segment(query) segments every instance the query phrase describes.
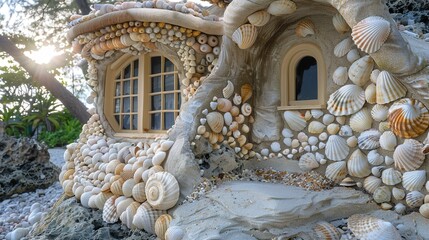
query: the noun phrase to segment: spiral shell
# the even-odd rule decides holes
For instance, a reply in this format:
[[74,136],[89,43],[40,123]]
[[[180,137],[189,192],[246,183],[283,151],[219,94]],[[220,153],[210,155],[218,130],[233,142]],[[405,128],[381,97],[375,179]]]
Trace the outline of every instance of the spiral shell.
[[367,176],[371,174],[371,168],[369,164],[365,155],[358,149],[356,149],[351,155],[347,163],[348,171],[350,176],[352,176],[362,178]]
[[347,174],[347,169],[346,162],[344,161],[338,161],[340,162],[335,162],[328,165],[326,169],[325,176],[329,179],[337,183],[341,182],[346,176]]
[[395,150],[393,154],[394,164],[395,164],[395,168],[403,172],[408,171],[412,171],[417,169],[423,164],[425,157],[422,151],[422,144],[416,140],[412,139],[406,139],[403,144],[398,145]]
[[395,227],[389,222],[367,215],[360,214],[356,214],[351,216],[348,220],[348,227],[357,238],[361,239],[376,240],[374,239],[381,240],[400,240],[402,239],[399,233]]
[[369,54],[378,51],[387,39],[390,34],[390,22],[381,17],[377,16],[371,16],[362,20],[353,27],[352,32],[352,37],[354,41],[358,48],[365,52]]
[[365,90],[365,98],[367,102],[371,104],[375,104],[376,102],[376,88],[375,84],[371,84],[367,86]]
[[218,105],[217,103],[217,110],[221,112],[229,112],[231,110],[232,106],[232,105],[231,101],[225,98],[218,98],[217,101]]
[[233,95],[234,91],[234,86],[232,82],[228,80],[227,85],[223,90],[223,94],[224,98],[228,99],[229,98]]
[[248,21],[253,25],[259,27],[263,26],[268,23],[269,20],[271,15],[266,11],[264,10],[260,10],[262,11],[258,11],[248,16]]
[[339,161],[344,160],[347,156],[349,152],[349,148],[345,139],[339,136],[335,135],[331,135],[328,139],[328,140],[325,147],[325,153],[327,158],[334,161]]
[[348,37],[344,39],[337,44],[334,49],[334,55],[339,58],[340,58],[346,55],[352,48],[354,44],[351,38],[349,37]]
[[272,15],[277,16],[285,15],[286,14],[290,14],[296,11],[297,7],[295,3],[293,1],[289,0],[279,0],[272,2],[267,9],[267,12]]
[[306,153],[300,157],[298,165],[304,171],[309,171],[318,167],[319,167],[319,163],[316,160],[316,158],[314,154],[312,153]]
[[241,107],[241,113],[245,116],[250,116],[250,115],[252,112],[252,108],[250,104],[248,103],[244,103]]
[[359,59],[352,64],[349,69],[348,75],[351,81],[357,85],[362,87],[363,86],[369,81],[371,72],[372,72],[374,66],[374,62],[372,58],[368,55],[365,56]]
[[240,95],[243,103],[247,102],[252,96],[253,90],[253,88],[251,84],[245,83],[247,84],[245,84],[241,86]]
[[379,187],[375,190],[373,195],[374,201],[378,203],[389,202],[391,199],[391,192],[389,188],[390,187],[384,186],[380,186],[382,187]]
[[388,72],[386,71],[381,71],[378,75],[376,82],[376,94],[377,100],[376,100],[378,104],[385,104],[393,101],[405,96],[407,91],[406,87],[397,79]]
[[333,16],[332,20],[334,27],[336,30],[338,32],[342,34],[348,32],[350,29],[350,27],[344,19],[340,13],[338,13]]
[[342,67],[340,66],[334,71],[333,76],[333,82],[336,84],[341,86],[345,84],[347,81],[348,80],[347,67]]
[[396,102],[390,107],[389,112],[389,123],[392,130],[396,135],[405,138],[413,138],[419,136],[424,133],[427,129],[429,125],[429,115],[428,110],[420,101],[413,99],[408,98],[404,98]]
[[365,94],[362,88],[358,86],[354,85],[345,85],[332,94],[331,94],[329,99],[327,103],[327,108],[332,115],[339,116],[343,116],[352,114],[360,110],[363,106],[365,102]]
[[218,133],[220,133],[221,132],[224,125],[224,119],[222,114],[218,112],[209,112],[206,117],[208,125],[209,125],[213,132]]
[[295,29],[295,34],[299,37],[305,37],[310,36],[315,34],[315,27],[313,22],[309,19],[303,19],[305,20],[301,20],[297,25]]
[[133,220],[133,225],[134,225],[139,229],[143,229],[147,232],[153,234],[155,233],[155,223],[156,221],[161,215],[166,213],[166,211],[164,210],[158,210],[153,208],[148,202],[145,202],[139,206]]
[[372,150],[378,148],[380,145],[379,139],[381,134],[378,130],[374,129],[369,129],[371,130],[367,130],[361,133],[358,138],[358,145],[360,149],[365,150]]
[[388,168],[382,172],[382,180],[384,184],[389,185],[395,185],[401,182],[402,180],[402,174],[398,171],[392,168]]
[[362,132],[366,130],[371,128],[373,120],[371,116],[370,112],[368,108],[363,108],[358,112],[352,115],[350,119],[350,126],[354,131],[358,132]]
[[165,233],[167,230],[169,226],[172,219],[171,215],[167,214],[163,214],[156,220],[155,225],[155,232],[158,238],[162,240],[166,239],[165,238]]
[[405,172],[402,177],[402,184],[404,188],[408,191],[420,191],[423,187],[426,182],[426,171],[424,170],[417,170],[415,171]]
[[419,207],[423,204],[424,200],[424,196],[421,192],[417,191],[411,191],[413,192],[409,192],[406,196],[406,201],[407,205],[411,207],[411,208],[415,208]]
[[140,206],[140,203],[136,202],[133,202],[127,207],[125,211],[124,210],[120,216],[120,218],[121,222],[126,225],[129,229],[134,229],[135,227],[132,222],[135,215],[139,206]]
[[245,49],[249,48],[253,45],[256,40],[258,34],[257,29],[254,25],[250,24],[245,24],[241,26],[236,30],[234,32],[232,35],[232,40],[237,44],[240,49]]
[[390,131],[385,131],[380,137],[380,147],[385,150],[390,151],[394,151],[394,150],[397,145],[397,140],[395,135]]
[[336,227],[329,223],[324,221],[322,221],[317,223],[313,229],[316,234],[317,238],[323,240],[329,240],[327,239],[334,240],[340,240],[342,234],[341,233]]
[[233,103],[238,106],[239,105],[242,103],[242,99],[240,95],[236,93],[235,94],[233,98]]
[[365,178],[363,185],[364,189],[369,193],[373,194],[377,188],[381,186],[382,182],[383,181],[379,178],[374,176],[367,176],[369,177]]
[[145,190],[147,201],[153,208],[162,210],[166,210],[172,208],[177,202],[179,198],[179,186],[177,181],[173,175],[167,172],[158,172],[150,176],[146,184]]
[[284,118],[287,123],[292,130],[296,131],[300,131],[304,129],[307,125],[307,123],[304,117],[300,112],[296,111],[285,111],[284,114]]
[[119,217],[117,214],[115,203],[115,201],[117,198],[117,196],[111,196],[105,203],[103,209],[102,217],[104,222],[110,223],[114,223],[118,221]]

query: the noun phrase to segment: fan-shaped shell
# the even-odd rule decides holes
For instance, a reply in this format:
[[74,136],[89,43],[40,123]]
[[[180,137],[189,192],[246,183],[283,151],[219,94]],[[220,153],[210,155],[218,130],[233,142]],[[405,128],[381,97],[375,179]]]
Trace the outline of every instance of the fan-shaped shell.
[[388,168],[382,172],[382,180],[384,184],[389,185],[395,185],[401,182],[402,180],[402,174],[398,171],[393,168]]
[[305,37],[310,36],[315,34],[315,27],[313,22],[309,19],[302,19],[297,25],[295,29],[295,32],[298,37]]
[[287,123],[292,130],[296,131],[300,131],[304,129],[307,125],[307,123],[304,117],[300,112],[296,111],[285,111],[284,114],[284,118]]
[[391,199],[391,192],[389,188],[390,187],[384,186],[380,186],[382,187],[378,187],[374,192],[373,197],[374,201],[378,203],[389,202]]
[[385,150],[390,151],[394,151],[394,150],[397,145],[397,141],[396,137],[393,132],[389,131],[385,131],[380,137],[380,147]]
[[258,11],[248,16],[248,21],[253,25],[259,27],[263,26],[268,23],[269,20],[271,15],[266,11],[264,10],[260,10],[262,11]]
[[377,152],[377,150],[372,150],[367,154],[368,162],[372,165],[380,165],[384,163],[384,157]]
[[367,86],[365,90],[365,98],[367,102],[371,104],[375,104],[376,102],[376,88],[375,84],[371,84]]
[[339,136],[335,135],[331,135],[328,139],[328,140],[325,147],[325,153],[327,158],[334,161],[339,161],[344,160],[347,156],[349,152],[349,148],[345,139]]
[[351,155],[347,163],[348,171],[348,172],[350,176],[362,178],[367,176],[371,174],[371,167],[367,160],[366,156],[358,149],[356,149]]
[[372,58],[368,55],[365,56],[359,59],[352,64],[349,69],[348,75],[351,81],[357,85],[362,87],[363,86],[367,83],[370,78],[370,75],[372,71],[374,66],[374,62]]
[[217,110],[219,110],[221,112],[229,112],[231,110],[232,106],[232,102],[229,100],[225,98],[218,98],[217,101],[218,105],[217,103]]
[[179,186],[177,181],[173,175],[167,172],[158,172],[150,176],[146,184],[145,191],[148,203],[156,209],[166,210],[172,208],[177,202],[179,198]]
[[334,71],[333,76],[333,82],[338,85],[342,86],[343,85],[347,82],[348,78],[347,67],[344,67],[340,66]]
[[352,37],[354,41],[358,48],[367,53],[373,53],[379,50],[384,43],[388,37],[390,33],[390,22],[381,17],[377,16],[371,16],[362,20],[353,27],[352,32]]
[[360,149],[365,150],[372,150],[378,148],[380,145],[379,139],[381,134],[378,130],[374,129],[369,129],[371,130],[367,130],[361,133],[358,138],[358,145]]
[[172,219],[171,215],[167,214],[163,214],[156,220],[155,225],[155,232],[158,238],[159,238],[162,240],[166,239],[165,238],[165,233],[167,230],[169,226]]
[[404,98],[396,102],[390,107],[389,112],[389,120],[390,126],[393,132],[398,136],[405,138],[413,138],[419,136],[424,133],[427,129],[429,125],[429,115],[428,110],[420,101],[413,99],[408,98]]
[[286,14],[290,14],[296,11],[297,7],[295,3],[293,1],[289,0],[279,0],[272,2],[267,9],[267,12],[272,15],[277,16],[285,15]]
[[362,132],[366,130],[371,128],[373,120],[371,116],[370,112],[368,108],[363,108],[358,112],[352,115],[350,119],[350,126],[354,131],[358,132]]
[[415,208],[419,207],[423,204],[424,200],[424,196],[421,192],[417,191],[411,191],[413,192],[409,192],[406,196],[406,201],[407,205],[411,207],[411,208]]
[[258,34],[257,29],[254,25],[250,24],[245,24],[241,26],[236,30],[234,32],[232,35],[232,40],[237,44],[240,49],[245,49],[249,48],[253,45],[256,40]]
[[234,86],[232,82],[228,80],[227,85],[223,90],[223,94],[224,98],[229,98],[233,95],[234,91]]
[[402,183],[403,187],[408,191],[420,191],[426,182],[426,171],[424,170],[418,170],[414,171],[406,172],[403,174],[402,180],[403,178]]
[[147,232],[153,234],[155,233],[155,228],[154,230],[156,220],[163,214],[167,213],[166,212],[165,210],[158,210],[153,208],[148,202],[145,202],[139,206],[133,220],[133,224],[138,228],[143,229]]
[[308,129],[309,133],[315,134],[319,134],[322,133],[326,126],[322,123],[317,121],[313,121],[309,123]]
[[334,240],[340,240],[342,234],[341,233],[336,227],[329,223],[324,221],[322,221],[317,223],[313,229],[316,234],[317,238],[321,240],[329,240],[327,239]]
[[332,115],[339,116],[343,116],[352,114],[360,110],[363,106],[365,102],[365,94],[362,88],[358,86],[354,85],[345,85],[332,94],[331,94],[329,99],[327,103],[327,108]]
[[218,112],[209,112],[206,117],[208,125],[209,125],[213,132],[218,133],[220,133],[221,132],[224,125],[224,119],[222,114]]
[[381,186],[382,182],[383,181],[379,178],[374,176],[368,176],[364,181],[363,186],[366,191],[372,194],[374,193],[377,188]]
[[424,163],[425,156],[422,152],[422,144],[416,140],[412,139],[406,139],[403,144],[398,145],[395,150],[393,154],[394,164],[395,164],[395,168],[403,172],[408,171],[412,171],[417,169]]
[[114,223],[118,221],[119,217],[117,214],[115,203],[115,201],[117,198],[117,196],[111,196],[105,203],[103,209],[102,217],[104,222],[110,223]]
[[140,206],[140,203],[136,202],[133,202],[128,206],[124,212],[120,215],[120,219],[122,223],[126,225],[129,229],[134,229],[135,227],[132,223],[135,215],[139,206]]
[[374,105],[371,111],[371,115],[374,120],[379,122],[384,121],[387,119],[388,115],[388,107],[380,104],[375,104],[377,105]]
[[329,179],[337,183],[341,182],[346,176],[347,174],[347,169],[346,162],[344,161],[338,161],[340,162],[335,162],[328,165],[326,169],[325,176]]
[[389,222],[367,215],[360,214],[356,214],[351,216],[348,220],[348,227],[357,238],[361,239],[376,240],[374,239],[381,240],[400,240],[402,239],[399,233],[395,227]]
[[312,153],[307,153],[303,155],[302,155],[299,160],[299,167],[304,171],[309,171],[318,167],[319,167],[319,163],[318,163],[314,154]]
[[253,88],[251,84],[247,83],[243,85],[242,85],[240,90],[240,94],[242,102],[243,103],[247,102],[252,96],[253,90]]
[[393,101],[403,97],[406,95],[407,90],[405,86],[397,79],[388,72],[386,71],[381,71],[378,75],[376,85],[376,91],[377,103],[380,104],[385,104]]
[[245,116],[249,116],[252,112],[252,108],[250,104],[248,103],[244,103],[241,107],[241,113]]
[[337,44],[334,49],[334,55],[339,58],[340,58],[346,55],[352,48],[354,44],[351,38],[352,37],[348,37],[344,39]]
[[350,27],[344,19],[340,13],[338,13],[333,16],[332,20],[334,27],[336,30],[338,32],[342,34],[348,32],[350,29]]

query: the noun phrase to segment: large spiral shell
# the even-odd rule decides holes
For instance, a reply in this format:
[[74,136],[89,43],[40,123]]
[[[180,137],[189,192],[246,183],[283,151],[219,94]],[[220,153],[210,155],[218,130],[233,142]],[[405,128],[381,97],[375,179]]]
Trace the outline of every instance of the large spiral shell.
[[178,182],[173,175],[167,172],[158,172],[150,176],[146,184],[145,191],[148,203],[156,209],[165,210],[172,208],[177,202],[180,194]]
[[389,117],[388,115],[390,126],[395,135],[405,138],[413,138],[419,136],[424,133],[427,129],[429,125],[429,115],[428,110],[420,101],[413,99],[408,98],[404,98],[396,102],[389,108]]

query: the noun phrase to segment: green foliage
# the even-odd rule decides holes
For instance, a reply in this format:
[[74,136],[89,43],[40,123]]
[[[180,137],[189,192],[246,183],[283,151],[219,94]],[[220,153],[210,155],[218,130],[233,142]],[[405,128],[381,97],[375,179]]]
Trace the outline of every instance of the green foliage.
[[42,131],[37,139],[46,143],[49,147],[61,147],[66,145],[74,141],[79,138],[79,135],[81,131],[82,126],[78,120],[72,117],[68,111],[64,111],[58,114],[61,122],[60,126],[56,130],[52,132],[46,131]]

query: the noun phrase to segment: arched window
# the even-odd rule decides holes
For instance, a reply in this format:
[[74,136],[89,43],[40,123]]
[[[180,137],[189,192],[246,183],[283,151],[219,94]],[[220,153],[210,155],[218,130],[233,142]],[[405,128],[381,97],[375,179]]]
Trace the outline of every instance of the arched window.
[[135,135],[139,137],[146,133],[150,134],[165,133],[174,123],[175,119],[179,113],[181,103],[180,84],[178,77],[177,70],[171,60],[159,54],[146,54],[139,56],[123,56],[109,66],[107,71],[105,87],[104,106],[104,111],[107,119],[117,135],[122,135],[131,137]]
[[281,110],[296,109],[311,109],[322,108],[325,106],[326,70],[321,51],[318,46],[310,43],[302,43],[292,47],[286,54],[283,60],[281,74],[281,106],[277,109]]

